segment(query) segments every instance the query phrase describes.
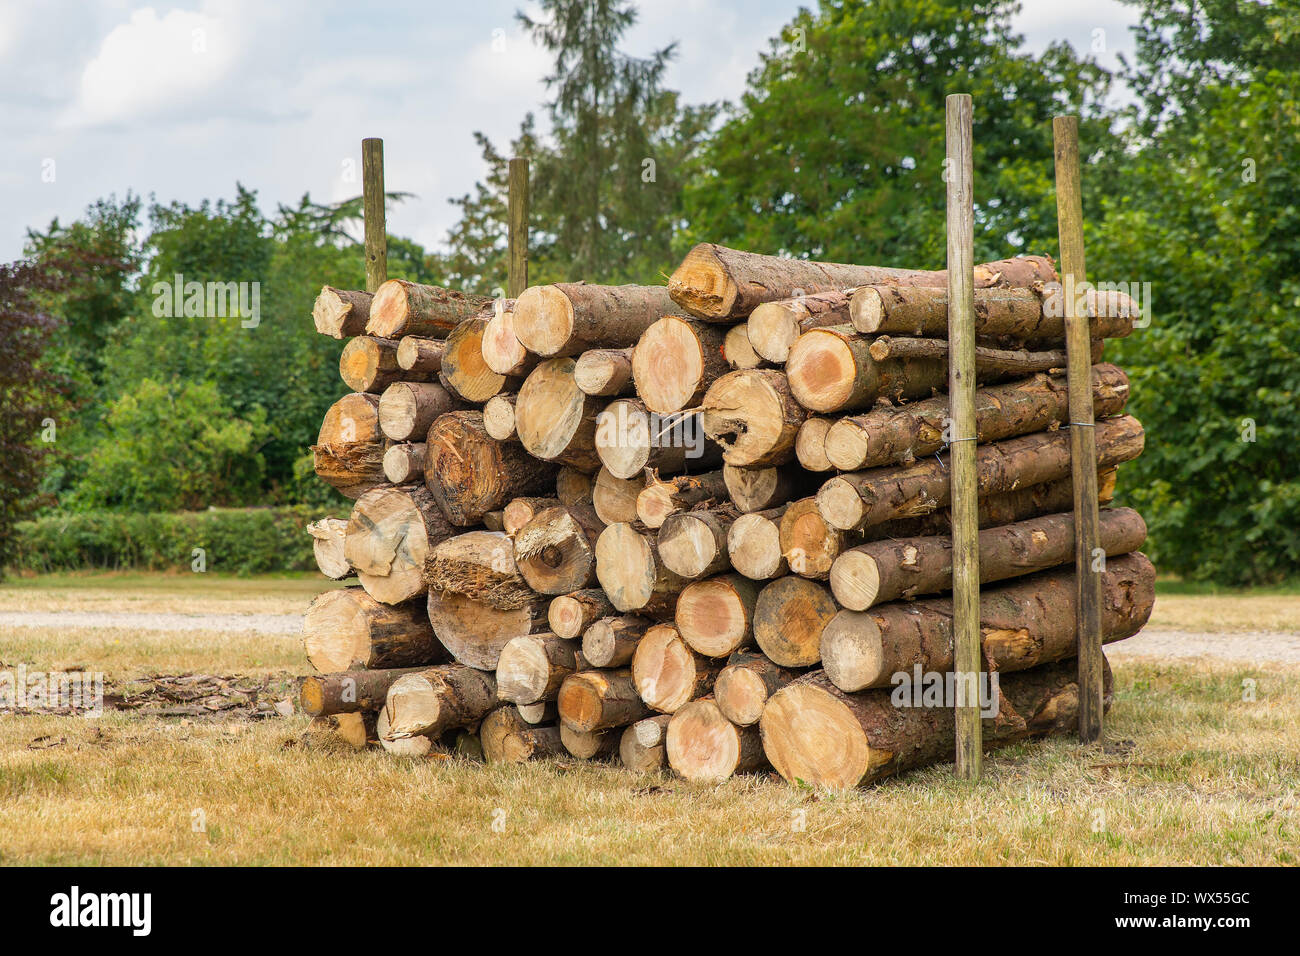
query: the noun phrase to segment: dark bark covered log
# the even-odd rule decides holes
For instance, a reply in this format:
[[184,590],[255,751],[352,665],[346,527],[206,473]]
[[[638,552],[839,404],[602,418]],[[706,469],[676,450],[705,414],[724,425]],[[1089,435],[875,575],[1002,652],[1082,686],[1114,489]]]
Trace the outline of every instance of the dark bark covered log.
[[533,370],[520,388],[516,404],[516,431],[523,446],[532,456],[570,466],[586,473],[595,473],[601,465],[595,446],[597,416],[604,406],[601,400],[586,395],[578,387],[574,377],[575,362],[572,358],[564,357],[542,362]]
[[755,352],[764,359],[777,364],[784,364],[788,358],[791,347],[802,334],[816,328],[846,324],[850,322],[850,295],[841,289],[764,303],[755,308],[748,318],[748,338]]
[[741,515],[732,525],[728,534],[728,549],[732,567],[738,572],[754,580],[759,581],[783,576],[788,570],[788,565],[781,546],[780,521],[789,505],[781,505],[773,509]]
[[[822,636],[822,663],[828,677],[843,691],[889,686],[898,673],[951,671],[953,667],[953,611],[950,597],[878,605],[867,612],[841,610],[825,629]],[[989,670],[1017,671],[1073,656],[1077,651],[1075,574],[1072,568],[1052,570],[981,591],[980,629],[984,660]],[[1146,624],[1154,603],[1155,570],[1145,555],[1135,553],[1108,560],[1102,577],[1102,643],[1129,638]]]
[[737,773],[759,770],[769,765],[762,747],[759,729],[752,727],[740,727],[727,720],[711,696],[687,703],[673,714],[666,735],[666,755],[671,768],[686,780],[719,784]]
[[445,340],[415,336],[406,336],[399,340],[396,357],[399,367],[406,371],[436,374],[442,370],[442,360],[446,347]]
[[501,699],[524,705],[554,699],[566,678],[585,665],[579,653],[578,642],[560,638],[550,633],[516,637],[509,641],[501,652],[496,669],[498,692]]
[[424,380],[432,377],[431,373],[412,372],[402,369],[397,362],[398,341],[370,336],[359,336],[351,339],[341,352],[339,368],[342,379],[353,391],[378,394],[383,392],[392,383],[403,380],[412,381]]
[[383,458],[385,451],[384,439],[379,424],[378,410],[379,396],[353,392],[336,401],[326,413],[316,443],[312,448],[314,469],[318,477],[347,497],[355,499],[368,490],[384,483]]
[[801,675],[801,671],[780,667],[760,652],[742,649],[732,654],[717,678],[714,689],[715,699],[722,714],[733,723],[741,727],[757,725],[768,699],[775,692]]
[[520,295],[514,309],[514,331],[519,340],[528,350],[544,357],[573,356],[591,348],[624,348],[634,345],[645,329],[674,308],[665,288],[656,286],[606,286],[581,283],[563,283],[554,285],[530,287]]
[[520,380],[509,378],[492,370],[484,361],[481,344],[484,331],[488,320],[481,316],[473,316],[462,321],[448,334],[442,364],[442,378],[454,393],[469,402],[481,404]]
[[438,383],[395,382],[384,391],[379,401],[378,411],[380,426],[386,437],[397,442],[423,441],[433,423],[439,416],[462,406],[454,395]]
[[635,615],[615,616],[611,615],[594,622],[584,633],[582,639],[582,655],[591,666],[599,668],[615,668],[630,665],[637,645],[647,629],[655,623],[648,618]]
[[794,458],[796,434],[808,414],[791,393],[789,382],[783,373],[768,368],[730,372],[714,382],[703,398],[703,428],[706,435],[722,446],[724,462],[733,466],[760,467],[785,464]]
[[692,581],[730,570],[730,559],[727,545],[728,531],[739,514],[729,503],[719,507],[676,512],[667,516],[661,524],[657,540],[660,555],[668,569]]
[[649,628],[638,645],[632,664],[632,674],[638,694],[647,706],[662,713],[673,713],[686,703],[709,692],[722,663],[704,657],[691,650],[680,637],[675,627],[663,623]]
[[314,600],[304,616],[303,632],[306,655],[312,666],[322,673],[334,673],[359,669],[387,669],[438,663],[447,659],[447,654],[437,640],[419,601],[394,606],[380,603],[360,588],[341,588],[323,593]]
[[682,640],[693,650],[707,657],[722,658],[753,641],[753,621],[759,589],[758,584],[738,574],[726,574],[689,584],[680,594],[676,608],[675,625]]
[[576,361],[574,373],[575,381],[581,391],[588,395],[599,397],[611,397],[631,392],[633,386],[632,373],[632,348],[620,349],[594,349],[583,352]]
[[657,772],[666,767],[665,734],[672,715],[655,715],[638,721],[625,728],[620,738],[619,752],[621,761],[626,768],[634,772],[645,773]]
[[446,664],[403,676],[390,686],[386,700],[387,738],[398,739],[419,735],[434,736],[446,730],[475,724],[497,705],[496,682],[493,674],[459,664]]
[[847,325],[810,330],[800,337],[792,347],[785,368],[791,392],[797,402],[811,411],[826,413],[869,407],[882,397],[894,400],[928,397],[947,386],[947,359],[926,357],[877,360],[870,355],[871,340]]
[[593,506],[587,503],[567,507],[559,506],[538,512],[514,537],[515,560],[520,571],[533,589],[541,594],[552,595],[564,594],[592,586],[596,583],[596,543],[605,526],[596,515]]
[[602,590],[593,588],[558,596],[551,601],[548,610],[548,622],[553,633],[562,638],[579,639],[588,628],[599,620],[613,614],[615,610]]
[[416,482],[422,482],[424,462],[426,455],[426,444],[411,442],[390,445],[384,455],[383,464],[385,477],[393,484],[404,484]]
[[[1066,354],[1064,348],[1039,351],[978,346],[975,351],[975,366],[980,378],[1022,376],[1066,369]],[[872,359],[878,362],[909,359],[928,359],[947,362],[949,353],[947,340],[881,336],[872,340],[869,350]],[[1101,361],[1104,343],[1098,339],[1092,342],[1091,362]]]
[[499,509],[514,498],[544,493],[555,479],[555,467],[535,459],[517,444],[496,442],[486,434],[481,411],[459,411],[446,414],[437,419],[428,434],[424,480],[451,523],[464,527],[478,523],[487,512]]
[[632,363],[638,396],[650,410],[663,415],[695,406],[713,381],[730,371],[722,350],[726,331],[694,320],[668,314],[647,328],[636,343]]
[[689,582],[664,567],[653,538],[638,531],[631,525],[621,523],[606,526],[597,542],[596,555],[598,580],[615,608],[624,612],[644,610],[646,616],[659,616],[670,611],[675,604],[677,594]]
[[774,662],[783,667],[805,667],[820,662],[820,643],[822,631],[838,611],[828,588],[814,581],[796,576],[786,576],[766,585],[759,594],[754,613],[754,636],[761,649]]
[[592,502],[598,516],[605,524],[622,523],[630,523],[638,520],[636,509],[637,498],[645,486],[645,477],[641,472],[629,479],[618,478],[610,472],[608,468],[602,466],[595,479],[592,494]]
[[438,338],[445,338],[457,324],[490,306],[493,300],[489,297],[465,293],[440,287],[419,284],[400,279],[390,279],[382,284],[373,296],[367,330],[370,335],[394,338],[410,335]]
[[356,501],[345,533],[344,549],[347,560],[357,571],[359,580],[368,593],[383,603],[396,604],[417,597],[425,591],[424,564],[430,549],[456,532],[446,520],[432,494],[423,486],[409,485],[398,487],[380,487],[367,492]]
[[639,696],[630,670],[584,670],[567,677],[559,690],[558,707],[561,721],[572,729],[587,733],[628,725],[648,715],[650,711]]
[[299,697],[301,710],[310,716],[337,714],[376,710],[384,706],[388,689],[392,683],[402,676],[420,671],[421,667],[372,670],[356,670],[320,676],[310,676],[303,679]]
[[308,525],[306,530],[313,539],[313,552],[315,561],[322,574],[333,580],[340,580],[352,576],[355,572],[346,559],[344,552],[344,539],[347,523],[346,519],[334,518],[325,518]]
[[363,334],[369,319],[369,313],[372,294],[362,291],[343,290],[328,286],[323,286],[315,301],[313,309],[313,319],[317,332],[339,339]]
[[637,514],[640,521],[648,528],[659,529],[670,515],[685,511],[725,503],[727,496],[725,482],[721,470],[690,475],[684,474],[665,479],[650,478],[637,498]]

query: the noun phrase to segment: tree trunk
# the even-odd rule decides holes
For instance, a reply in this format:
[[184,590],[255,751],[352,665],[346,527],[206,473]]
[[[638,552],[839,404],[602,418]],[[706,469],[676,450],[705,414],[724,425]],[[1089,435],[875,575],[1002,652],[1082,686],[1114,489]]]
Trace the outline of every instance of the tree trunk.
[[773,467],[740,467],[724,463],[723,470],[724,482],[734,505],[743,514],[766,511],[788,503],[790,501],[816,491],[819,483],[818,478],[795,466]]
[[514,555],[520,571],[533,589],[541,594],[560,595],[590,587],[596,583],[596,542],[604,528],[590,503],[568,507],[559,506],[541,511],[514,536]]
[[[823,671],[815,671],[775,693],[765,709],[760,724],[765,754],[784,779],[810,786],[844,789],[866,784],[913,767],[953,760],[955,744],[954,707],[898,707],[891,700],[891,691],[883,689],[846,694],[834,686]],[[983,743],[988,750],[1031,737],[1076,732],[1078,719],[1077,664],[1068,661],[1007,676],[999,683],[1000,709],[997,717],[983,720]],[[1105,667],[1105,707],[1111,702],[1111,671]]]
[[740,370],[762,367],[768,364],[752,347],[746,325],[738,324],[728,329],[723,342],[723,355],[730,370]]
[[750,772],[768,766],[763,750],[759,730],[753,727],[741,728],[729,721],[722,713],[713,698],[706,697],[686,704],[673,714],[666,735],[666,755],[671,768],[686,780],[705,783],[721,783],[736,773]]
[[508,611],[535,606],[540,600],[520,573],[514,562],[512,541],[503,532],[471,531],[448,538],[433,547],[425,562],[424,576],[430,588],[444,593],[463,596],[497,609]]
[[442,370],[442,361],[446,347],[445,340],[415,336],[406,336],[399,340],[397,350],[397,361],[400,368],[409,372],[436,374]]
[[632,392],[632,348],[620,349],[594,349],[583,352],[576,360],[574,374],[575,382],[581,391],[590,396],[616,396]]
[[621,761],[628,770],[640,773],[654,773],[663,769],[666,764],[665,735],[672,715],[655,715],[636,722],[625,729],[620,739],[619,752]]
[[359,336],[351,339],[344,348],[340,356],[339,365],[340,375],[349,388],[356,392],[380,394],[394,382],[405,380],[419,380],[432,377],[430,373],[420,373],[403,370],[397,362],[398,341],[368,336]]
[[519,340],[528,350],[544,357],[574,356],[592,348],[624,348],[634,345],[641,334],[664,314],[675,311],[666,289],[659,286],[606,286],[581,283],[561,283],[556,285],[530,287],[519,296],[514,311],[514,330]]
[[638,693],[647,706],[658,712],[672,714],[689,701],[708,693],[721,666],[721,662],[708,659],[692,651],[681,639],[675,627],[665,624],[658,624],[648,629],[638,646],[632,662],[632,675]]
[[562,722],[571,728],[586,733],[626,726],[647,716],[650,712],[638,694],[630,670],[584,670],[567,677],[559,690],[558,707]]
[[[432,738],[424,735],[418,735],[397,739],[388,739],[389,730],[386,706],[382,706],[375,715],[375,736],[384,751],[395,756],[412,757],[426,757],[432,753],[441,754],[446,753],[446,748]],[[355,715],[339,715],[343,716],[357,716]]]
[[834,423],[835,419],[819,416],[806,418],[797,432],[795,446],[797,460],[804,469],[814,472],[824,472],[834,470],[827,456],[825,440],[827,433]]
[[496,310],[489,319],[482,335],[481,346],[482,357],[488,368],[499,374],[512,376],[525,375],[536,364],[536,357],[531,355],[518,340],[514,330],[513,304],[510,309]]
[[780,520],[789,506],[781,505],[773,509],[741,515],[732,525],[728,534],[728,549],[732,567],[738,572],[751,579],[758,581],[784,576],[788,571],[788,565],[782,550],[780,535]]
[[573,756],[580,759],[602,759],[617,752],[621,735],[617,730],[603,730],[589,733],[576,730],[561,722],[559,726],[561,739],[564,748]]
[[[944,422],[948,415],[948,397],[944,395],[898,407],[884,407],[837,421],[827,433],[825,444],[828,460],[837,469],[849,471],[911,461],[944,449]],[[984,443],[1045,430],[1068,419],[1066,376],[1035,375],[1019,381],[976,389],[975,400],[977,438]],[[1129,383],[1125,374],[1113,364],[1100,364],[1091,368],[1095,417],[1102,418],[1122,412],[1129,395]]]
[[785,368],[791,392],[796,401],[811,411],[827,413],[870,407],[880,398],[894,400],[928,397],[947,386],[947,359],[911,358],[876,361],[871,354],[871,340],[855,331],[850,325],[816,329],[804,334],[792,347]]
[[481,404],[506,389],[507,384],[515,385],[519,381],[493,371],[484,361],[481,346],[483,333],[488,320],[480,315],[463,320],[448,335],[442,362],[442,378],[453,392],[468,402]]
[[759,646],[774,663],[786,667],[804,667],[816,664],[820,659],[820,644],[822,631],[838,611],[828,588],[812,580],[788,575],[767,585],[759,593],[754,612],[754,635]]
[[[947,274],[943,271],[931,272],[828,263],[749,253],[703,242],[694,247],[668,280],[668,291],[674,301],[692,315],[717,323],[746,317],[761,304],[807,294],[838,291],[871,284],[947,287]],[[1026,257],[978,265],[975,269],[976,286],[1004,285],[1027,286],[1036,281],[1053,281],[1059,278],[1046,257]]]
[[430,492],[422,486],[378,487],[365,493],[357,500],[345,531],[344,549],[347,560],[358,571],[358,579],[369,594],[383,603],[397,604],[419,596],[427,589],[423,575],[425,559],[431,548],[456,532],[447,522]]
[[428,602],[428,615],[440,641],[458,662],[480,670],[495,671],[505,647],[515,638],[546,632],[546,601],[537,595],[523,607],[502,609],[459,593],[430,588]]
[[556,726],[539,727],[527,726],[506,736],[501,743],[500,761],[506,763],[522,763],[531,760],[565,755],[560,728]]
[[318,477],[347,497],[355,499],[368,490],[384,483],[383,460],[385,448],[378,417],[379,396],[361,393],[354,393],[344,396],[331,405],[324,418],[316,443],[312,448],[314,469]]
[[632,615],[619,616],[606,616],[589,626],[582,636],[582,656],[592,666],[598,668],[615,668],[630,665],[637,646],[645,631],[655,623],[648,618]]
[[818,511],[816,498],[805,498],[790,504],[781,517],[779,528],[781,552],[791,571],[798,575],[817,580],[827,580],[835,560],[847,545],[847,533],[829,525]]
[[510,499],[541,493],[554,481],[555,467],[536,460],[516,444],[493,441],[485,431],[481,411],[458,411],[446,414],[437,419],[429,431],[424,476],[426,484],[451,522],[462,527],[477,524],[487,512],[502,508]]
[[631,524],[618,523],[607,526],[598,539],[596,549],[597,574],[600,584],[616,609],[625,612],[641,610],[648,616],[659,616],[673,606],[677,594],[688,582],[666,568],[660,559],[653,537],[639,533]]
[[850,295],[842,289],[762,303],[755,308],[748,318],[748,336],[755,352],[764,359],[782,365],[787,361],[791,347],[802,334],[816,328],[846,324],[850,322]]
[[703,429],[708,436],[722,446],[724,463],[751,468],[784,464],[794,458],[796,435],[808,413],[793,397],[786,375],[771,369],[755,369],[730,373],[715,381],[703,398]]
[[[871,541],[843,553],[836,559],[830,577],[832,592],[843,608],[862,612],[873,606],[904,598],[941,592],[951,588],[952,561],[951,538],[945,535]],[[979,534],[979,571],[981,583],[999,581],[1074,562],[1075,539],[1072,513],[1059,513],[983,530]],[[1146,526],[1139,514],[1129,508],[1101,510],[1099,544],[1110,557],[1138,550],[1146,539]]]
[[670,515],[696,508],[725,503],[727,498],[725,482],[721,470],[693,475],[679,475],[663,480],[655,478],[649,480],[637,499],[637,516],[648,528],[658,529]]
[[552,632],[560,637],[570,639],[580,638],[589,627],[599,620],[614,613],[614,608],[602,590],[596,589],[576,590],[569,594],[557,596],[551,602],[548,609],[548,621]]
[[565,679],[586,664],[579,654],[578,643],[547,633],[537,635],[516,637],[510,640],[500,654],[496,669],[498,692],[501,699],[524,705],[555,699]]
[[508,503],[503,511],[503,531],[512,537],[532,521],[540,512],[561,506],[558,498],[544,497],[517,498]]
[[[889,686],[900,672],[947,672],[953,669],[953,614],[951,597],[879,605],[866,612],[843,610],[828,624],[822,636],[822,661],[828,678],[843,691]],[[1058,569],[980,591],[980,627],[983,656],[989,670],[1016,672],[1077,654],[1076,585],[1074,568]],[[1108,560],[1102,576],[1102,643],[1131,637],[1145,625],[1153,608],[1155,571],[1149,560],[1139,552]]]
[[714,695],[719,709],[726,718],[739,727],[755,726],[759,721],[768,698],[782,687],[798,678],[802,672],[778,666],[764,654],[749,650],[739,650],[731,655],[715,682]]
[[592,494],[592,501],[598,517],[606,524],[621,523],[630,523],[638,520],[636,509],[636,500],[645,485],[645,479],[642,473],[638,473],[635,477],[628,479],[617,478],[607,467],[602,466],[596,477]]
[[641,475],[648,467],[660,474],[675,474],[683,471],[717,467],[722,458],[722,449],[704,437],[698,412],[683,412],[661,418],[647,410],[643,402],[630,398],[613,401],[598,415],[595,445],[603,466],[616,478],[629,479]]
[[[981,379],[1021,376],[1062,370],[1066,368],[1066,353],[1063,348],[1044,351],[1031,351],[1027,349],[1007,349],[979,346],[975,350],[975,367]],[[927,359],[947,362],[949,352],[947,340],[901,337],[879,336],[872,341],[869,352],[874,361],[883,362],[892,359]],[[1095,338],[1091,343],[1091,362],[1101,361],[1104,342]]]
[[439,643],[419,601],[395,606],[380,603],[359,587],[328,590],[314,600],[304,616],[303,631],[306,656],[314,668],[321,673],[335,673],[360,669],[376,670],[434,664],[448,659],[446,652]]
[[632,361],[638,395],[649,409],[660,414],[672,413],[696,405],[714,381],[729,371],[723,351],[725,332],[715,327],[675,315],[666,315],[647,328],[636,344]]
[[578,387],[574,377],[575,360],[565,357],[542,362],[533,370],[520,388],[516,406],[516,430],[525,450],[537,458],[570,466],[586,473],[595,473],[601,465],[595,447],[596,419],[603,406],[600,400],[584,394]]
[[[945,456],[906,466],[898,466],[841,474],[825,483],[817,495],[818,509],[830,525],[846,530],[871,526],[891,519],[929,513],[948,504],[951,489]],[[1062,478],[1070,473],[1069,439],[1064,429],[1027,435],[979,446],[977,454],[978,487],[981,497]],[[1137,457],[1142,451],[1144,437],[1141,425],[1129,415],[1100,421],[1096,425],[1096,443],[1099,467],[1107,468]]]
[[372,335],[394,338],[410,335],[438,338],[444,338],[462,321],[489,307],[493,301],[490,297],[465,293],[440,287],[419,284],[400,279],[389,279],[374,294],[366,331]]
[[685,578],[695,580],[730,570],[730,561],[727,544],[728,531],[739,514],[729,504],[705,510],[682,511],[671,514],[662,522],[657,539],[660,555],[668,569]]
[[323,286],[315,301],[312,313],[316,331],[336,339],[341,339],[363,334],[368,322],[372,296],[369,292],[344,290],[328,286]]
[[520,716],[528,723],[536,725],[552,723],[558,719],[558,710],[553,699],[549,701],[544,700],[529,704],[514,704]]
[[417,735],[435,736],[449,729],[469,726],[481,720],[497,703],[495,678],[492,674],[459,664],[446,664],[401,677],[390,686],[385,707],[389,739],[400,739]]
[[389,482],[397,485],[418,482],[422,482],[424,461],[426,456],[426,444],[421,443],[402,443],[390,445],[384,455],[383,463],[384,473]]
[[380,428],[390,440],[402,442],[423,440],[434,421],[443,414],[461,407],[455,396],[438,383],[395,382],[384,391],[379,401],[378,409]]
[[678,600],[675,623],[679,636],[693,651],[710,658],[725,657],[753,640],[753,623],[759,587],[756,583],[738,574],[727,574],[692,583],[684,588]]
[[488,435],[495,440],[505,442],[518,440],[516,425],[516,394],[497,394],[488,399],[483,408],[484,428]]
[[388,689],[392,683],[402,676],[421,671],[422,667],[374,670],[357,670],[303,678],[299,698],[302,711],[311,717],[376,710],[384,706]]
[[354,569],[348,563],[344,554],[344,536],[347,524],[346,519],[329,517],[309,524],[306,529],[313,539],[313,552],[316,563],[322,574],[333,580],[340,580],[354,575]]
[[555,484],[556,496],[563,505],[573,505],[591,501],[593,497],[594,485],[594,479],[592,475],[567,466],[561,466],[556,474]]

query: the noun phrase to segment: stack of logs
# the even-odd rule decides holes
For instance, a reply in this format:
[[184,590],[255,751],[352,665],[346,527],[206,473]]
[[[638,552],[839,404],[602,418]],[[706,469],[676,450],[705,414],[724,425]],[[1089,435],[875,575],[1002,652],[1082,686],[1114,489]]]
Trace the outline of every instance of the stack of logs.
[[[688,779],[714,781],[770,766],[787,779],[844,788],[953,755],[954,722],[950,698],[899,694],[901,683],[952,671],[953,651],[946,425],[947,274],[791,260],[699,244],[662,287],[562,284],[529,288],[514,300],[496,300],[393,279],[371,294],[324,287],[313,309],[318,330],[346,341],[339,368],[351,392],[328,409],[314,452],[317,475],[356,502],[350,517],[312,525],[321,571],[358,584],[322,593],[305,616],[305,651],[318,672],[302,686],[303,709],[353,742],[405,754],[480,753],[489,763],[551,756],[616,757],[636,772],[669,767]],[[984,663],[1000,689],[983,724],[987,747],[1073,729],[1077,717],[1073,530],[1061,290],[1051,259],[1025,256],[976,266],[981,609]],[[1081,299],[1096,338],[1092,373],[1101,499],[1111,501],[1117,466],[1142,452],[1143,428],[1124,412],[1129,383],[1120,368],[1101,362],[1103,340],[1132,330],[1133,303],[1121,294],[1090,293]],[[1136,634],[1152,610],[1154,569],[1140,552],[1146,526],[1129,508],[1104,508],[1101,523],[1105,642]]]

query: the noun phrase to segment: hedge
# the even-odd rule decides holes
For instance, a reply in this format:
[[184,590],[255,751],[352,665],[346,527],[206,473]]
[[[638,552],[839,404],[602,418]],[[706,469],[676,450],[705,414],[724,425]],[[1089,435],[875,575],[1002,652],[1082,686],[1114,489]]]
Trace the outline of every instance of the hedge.
[[203,549],[204,571],[243,574],[315,569],[310,536],[304,526],[322,516],[318,508],[300,505],[273,508],[227,509],[173,513],[127,513],[102,511],[62,514],[19,523],[15,529],[9,568],[39,572],[90,569],[193,569],[196,549]]

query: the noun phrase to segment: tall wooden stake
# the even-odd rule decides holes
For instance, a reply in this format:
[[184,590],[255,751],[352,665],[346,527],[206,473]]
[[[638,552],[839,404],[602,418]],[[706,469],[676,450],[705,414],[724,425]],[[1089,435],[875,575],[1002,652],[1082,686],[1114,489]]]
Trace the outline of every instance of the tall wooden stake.
[[373,293],[387,278],[387,261],[384,170],[383,165],[383,140],[378,138],[367,138],[362,140],[364,239],[366,263],[366,290]]
[[508,296],[514,299],[528,287],[529,166],[527,158],[511,158],[508,167],[508,240],[509,254],[508,277]]
[[956,769],[960,777],[972,780],[980,778],[982,759],[982,734],[979,703],[980,657],[980,624],[978,516],[976,454],[973,212],[972,99],[969,94],[953,94],[946,97],[948,334],[949,338],[950,453],[953,562],[954,668],[957,677],[956,726]]
[[1104,554],[1098,560],[1099,516],[1093,397],[1091,384],[1089,320],[1085,311],[1079,315],[1078,294],[1085,288],[1086,276],[1081,198],[1078,117],[1057,116],[1053,123],[1058,224],[1066,341],[1076,549],[1079,734],[1084,743],[1101,739],[1103,710],[1103,666],[1101,630],[1102,578]]

